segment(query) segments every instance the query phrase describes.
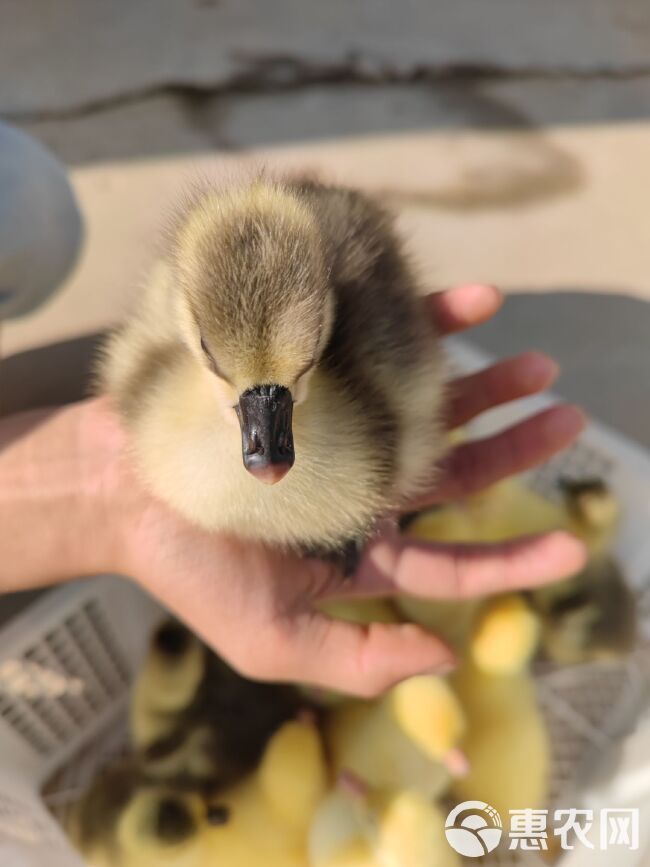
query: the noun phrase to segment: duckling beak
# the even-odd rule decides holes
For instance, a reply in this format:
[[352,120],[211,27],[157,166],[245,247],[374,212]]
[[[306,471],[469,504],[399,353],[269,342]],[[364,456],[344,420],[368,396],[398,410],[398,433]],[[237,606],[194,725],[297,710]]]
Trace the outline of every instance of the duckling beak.
[[295,456],[294,452],[292,430],[292,419],[293,399],[289,388],[277,385],[256,386],[247,390],[240,396],[237,412],[241,427],[243,460],[245,468],[257,479],[267,484],[274,484],[282,479],[293,465]]

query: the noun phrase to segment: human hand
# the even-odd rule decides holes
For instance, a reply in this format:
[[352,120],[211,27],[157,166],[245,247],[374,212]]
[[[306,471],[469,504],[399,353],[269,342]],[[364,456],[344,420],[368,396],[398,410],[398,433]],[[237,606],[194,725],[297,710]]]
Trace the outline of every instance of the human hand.
[[[374,695],[407,676],[430,671],[442,672],[453,664],[453,652],[436,637],[413,624],[359,626],[330,619],[316,610],[316,603],[327,596],[407,593],[435,598],[461,598],[532,586],[576,572],[584,562],[583,546],[576,540],[561,532],[494,546],[469,546],[428,544],[402,538],[390,523],[368,544],[357,573],[347,582],[333,564],[293,556],[228,537],[211,535],[191,526],[142,491],[120,459],[114,466],[122,519],[121,568],[181,618],[241,672],[258,679],[300,681],[363,695]],[[585,426],[582,414],[572,406],[558,406],[536,415],[493,437],[455,447],[438,472],[427,495],[416,506],[455,498],[537,465],[569,445]],[[454,382],[449,427],[459,426],[492,407],[545,390],[557,375],[557,366],[542,354],[528,353]],[[465,286],[424,299],[433,323],[444,334],[463,330],[490,318],[502,304],[501,295],[489,286]]]

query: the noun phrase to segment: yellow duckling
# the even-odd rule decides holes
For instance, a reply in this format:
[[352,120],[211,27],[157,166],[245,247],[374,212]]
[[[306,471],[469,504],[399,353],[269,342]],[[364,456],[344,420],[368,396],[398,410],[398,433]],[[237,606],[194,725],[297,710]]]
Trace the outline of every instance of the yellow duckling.
[[310,721],[288,722],[271,738],[258,770],[232,791],[223,795],[216,806],[227,816],[227,821],[205,830],[207,864],[222,864],[228,867],[251,867],[258,864],[267,867],[304,867],[307,859],[307,836],[312,817],[327,789],[327,771],[319,732]]
[[[433,675],[421,675],[402,682],[375,701],[355,701],[333,694],[326,695],[330,710],[326,724],[326,739],[336,772],[352,772],[373,787],[395,790],[409,789],[433,798],[446,787],[450,774],[462,773],[465,768],[464,758],[456,746],[464,731],[464,716],[456,698],[444,679]],[[397,622],[400,618],[391,603],[384,599],[361,599],[357,600],[331,600],[321,605],[329,616],[358,623],[379,622]]]
[[[528,489],[518,481],[510,479],[466,500],[422,513],[407,527],[408,536],[425,541],[472,543],[492,543],[561,527],[562,515],[558,508]],[[424,626],[442,637],[459,653],[466,647],[477,616],[484,603],[481,599],[431,601],[403,596],[397,600],[397,607],[407,619]]]
[[[408,533],[416,538],[428,541],[493,543],[556,529],[568,530],[584,542],[588,551],[588,564],[580,573],[568,579],[526,593],[527,602],[540,617],[540,626],[534,628],[519,611],[517,618],[521,627],[522,663],[529,658],[524,646],[533,640],[538,629],[541,646],[548,657],[561,665],[622,656],[634,645],[636,633],[635,607],[632,595],[619,569],[608,553],[618,526],[620,507],[612,491],[601,480],[562,481],[563,499],[558,504],[547,500],[518,480],[510,479],[464,501],[424,513],[409,524]],[[396,603],[405,617],[441,635],[460,653],[466,647],[477,617],[492,603],[483,600],[431,601],[402,596]],[[515,669],[518,663],[516,656],[508,667]]]
[[477,616],[468,646],[457,671],[450,676],[449,681],[466,715],[466,730],[460,744],[468,764],[468,773],[451,781],[451,792],[458,801],[481,800],[493,805],[507,819],[509,809],[536,809],[545,805],[548,794],[551,754],[548,731],[538,705],[534,681],[528,670],[528,664],[536,648],[539,632],[539,619],[520,595],[512,594],[491,600]]
[[524,670],[507,674],[487,674],[469,658],[450,679],[467,716],[467,729],[461,745],[468,761],[469,771],[465,776],[452,780],[451,791],[457,801],[482,800],[493,806],[507,819],[509,810],[541,808],[545,806],[548,794],[551,755],[548,730],[538,706],[533,678]]
[[370,790],[354,778],[351,785],[337,787],[320,805],[311,827],[309,842],[310,867],[459,867],[461,861],[445,840],[444,815],[433,801],[415,792],[407,791],[392,793]]
[[258,763],[269,736],[285,721],[294,717],[299,706],[296,692],[283,686],[253,682],[239,675],[180,623],[168,620],[153,633],[149,650],[135,685],[131,705],[131,739],[144,774],[157,781],[191,786],[224,788],[239,781]]
[[465,772],[465,761],[457,746],[465,730],[465,717],[457,698],[445,679],[432,675],[421,675],[406,680],[390,690],[382,697],[373,701],[349,701],[332,709],[326,723],[326,739],[335,772],[350,772],[362,779],[372,788],[394,791],[413,791],[429,798],[436,797],[447,788],[450,775]]
[[314,812],[327,792],[326,768],[319,733],[310,721],[293,721],[284,724],[270,740],[258,769],[242,782],[209,801],[198,794],[158,785],[140,785],[124,807],[109,845],[103,849],[94,847],[92,867],[205,867],[212,864],[228,867],[307,867],[307,836]]
[[132,693],[130,709],[130,727],[132,744],[136,750],[146,750],[157,742],[170,736],[177,728],[179,719],[193,703],[205,674],[206,666],[206,650],[199,640],[187,629],[170,621],[159,627],[153,634],[150,646]]
[[471,639],[465,653],[476,667],[487,674],[500,675],[509,675],[526,670],[538,647],[540,635],[540,619],[521,594],[506,594],[486,600],[479,606],[473,619]]
[[432,466],[445,450],[442,420],[445,367],[438,338],[421,310],[418,281],[389,213],[365,194],[308,179],[259,175],[220,187],[208,186],[196,194],[180,217],[132,314],[107,342],[101,372],[102,389],[110,395],[130,435],[134,461],[149,488],[194,524],[277,546],[336,552],[370,535],[377,518],[419,492]]
[[535,589],[529,593],[530,602],[541,617],[541,638],[543,651],[548,658],[560,664],[572,665],[593,661],[616,661],[629,654],[636,644],[638,628],[635,599],[616,561],[609,552],[619,523],[620,511],[619,503],[605,484],[597,479],[578,482],[564,482],[565,504],[572,525],[589,549],[589,562],[580,573],[564,581]]

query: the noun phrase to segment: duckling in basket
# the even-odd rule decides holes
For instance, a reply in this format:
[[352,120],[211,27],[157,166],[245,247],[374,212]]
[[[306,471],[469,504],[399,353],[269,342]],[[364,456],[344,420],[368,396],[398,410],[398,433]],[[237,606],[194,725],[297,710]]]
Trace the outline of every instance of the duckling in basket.
[[442,421],[444,365],[438,340],[418,298],[420,287],[389,214],[366,194],[304,178],[259,175],[226,185],[203,187],[184,209],[130,317],[107,341],[101,366],[101,386],[114,402],[130,434],[134,463],[151,490],[193,523],[212,530],[314,553],[354,552],[371,531],[377,518],[417,493],[446,447]]
[[[604,659],[618,659],[630,652],[636,641],[636,610],[633,595],[610,551],[618,528],[620,507],[614,492],[600,479],[560,480],[561,500],[557,503],[546,499],[517,479],[510,479],[466,500],[423,513],[409,524],[407,532],[418,538],[431,541],[472,542],[499,542],[525,535],[563,529],[573,533],[586,544],[588,555],[587,567],[570,578],[524,593],[527,603],[539,615],[539,636],[529,633],[550,660],[565,665]],[[490,604],[488,600],[430,601],[401,596],[397,605],[405,617],[440,634],[459,649],[465,646],[479,612]]]
[[258,768],[237,784],[210,797],[163,783],[140,784],[132,787],[122,804],[109,832],[90,840],[87,834],[81,852],[88,858],[90,867],[209,867],[216,864],[225,867],[308,867],[307,840],[312,817],[327,790],[326,766],[318,730],[310,720],[295,720],[283,724],[269,740]]
[[504,820],[512,809],[540,809],[546,806],[549,792],[551,768],[551,744],[547,725],[538,702],[534,679],[530,671],[530,661],[536,649],[539,632],[539,619],[520,595],[512,594],[490,600],[479,613],[473,625],[471,636],[457,670],[450,675],[449,684],[465,714],[465,734],[458,744],[467,760],[468,772],[451,780],[450,791],[456,801],[482,800],[497,809]]
[[292,717],[306,704],[291,687],[254,682],[237,674],[181,623],[170,621],[161,625],[154,633],[148,653],[133,692],[130,715],[131,739],[143,773],[150,779],[189,788],[219,789],[235,783],[256,766],[269,738],[280,725]]
[[590,662],[614,662],[627,656],[636,645],[638,633],[637,613],[635,598],[611,550],[620,519],[620,505],[610,488],[598,479],[563,480],[565,507],[569,516],[569,524],[588,546],[589,558],[586,568],[567,580],[529,591],[529,600],[541,619],[541,646],[546,657],[559,664],[572,665]]
[[[485,800],[507,817],[509,809],[544,807],[548,793],[551,761],[549,734],[538,704],[534,682],[529,667],[540,638],[540,617],[520,594],[508,594],[484,600],[472,609],[472,617],[456,649],[460,658],[458,669],[445,678],[424,674],[405,680],[372,702],[343,701],[330,706],[326,721],[326,740],[335,772],[362,780],[370,792],[417,797],[409,806],[416,810],[417,798],[424,798],[429,805],[450,792],[455,801]],[[373,616],[379,603],[362,600],[357,610],[354,600],[338,608],[338,614],[363,621],[364,613]],[[360,858],[366,844],[356,838],[340,851],[341,864],[356,864],[352,856]],[[417,809],[424,841],[440,833],[440,824],[432,816],[428,825]],[[345,795],[340,792],[332,801],[340,807]],[[390,609],[382,605],[385,618],[390,617]]]
[[460,859],[445,839],[445,824],[444,813],[435,801],[410,790],[398,791],[372,790],[360,779],[348,774],[340,778],[337,785],[319,805],[311,825],[309,836],[309,867],[460,867]]

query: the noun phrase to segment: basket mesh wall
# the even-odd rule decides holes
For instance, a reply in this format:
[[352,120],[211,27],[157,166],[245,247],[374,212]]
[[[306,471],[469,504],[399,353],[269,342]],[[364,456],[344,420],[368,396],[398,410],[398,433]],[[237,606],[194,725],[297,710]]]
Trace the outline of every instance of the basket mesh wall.
[[[120,647],[116,630],[111,626],[98,600],[90,600],[27,649],[20,658],[21,665],[12,660],[4,666],[6,676],[0,683],[0,718],[41,757],[50,756],[85,730],[110,704],[123,695],[131,677],[129,664]],[[43,683],[42,672],[48,672],[49,683]],[[51,674],[58,674],[59,678],[53,679]],[[15,688],[18,677],[20,686]]]

